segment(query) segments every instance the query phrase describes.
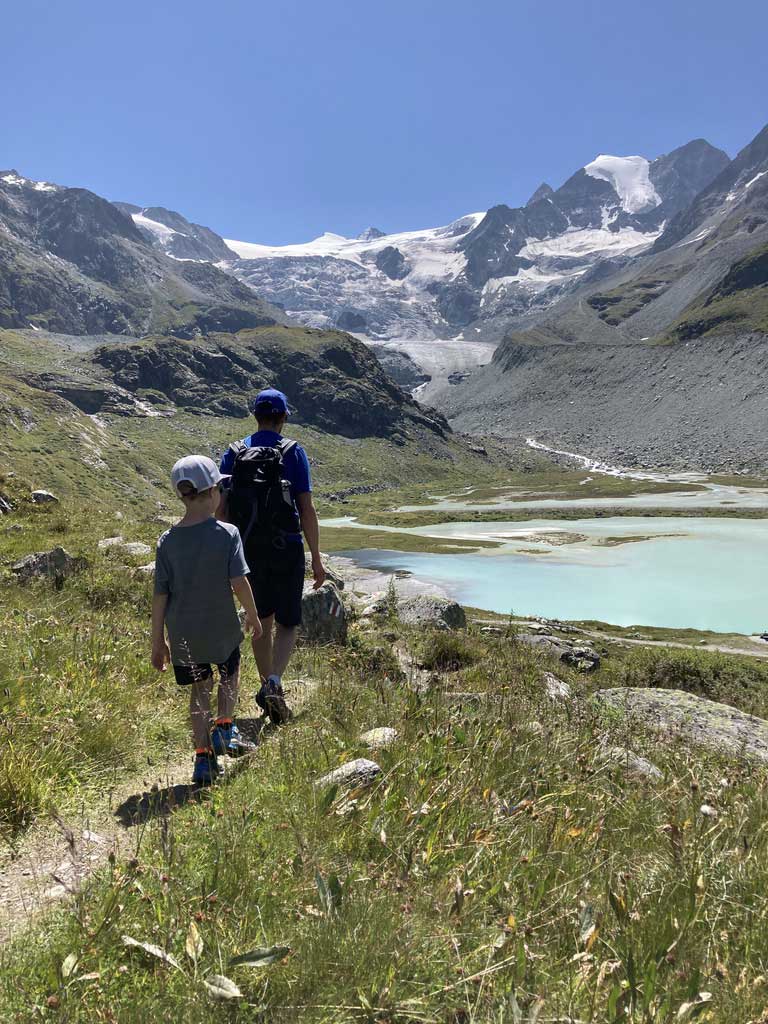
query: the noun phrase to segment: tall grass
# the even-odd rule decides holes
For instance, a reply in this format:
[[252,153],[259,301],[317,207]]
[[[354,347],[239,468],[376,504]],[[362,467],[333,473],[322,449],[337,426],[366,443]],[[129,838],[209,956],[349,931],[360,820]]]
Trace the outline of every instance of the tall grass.
[[[183,701],[174,690],[172,677],[156,675],[147,659],[147,580],[134,580],[126,568],[118,574],[110,570],[89,573],[57,590],[47,582],[6,589],[7,602],[0,612],[3,655],[0,665],[0,729],[3,739],[0,761],[0,832],[10,839],[41,813],[85,788],[118,783],[170,745],[182,745],[185,733]],[[102,595],[110,594],[107,607]]]
[[[239,1021],[398,1022],[669,1022],[693,1019],[739,1023],[758,1020],[768,1000],[768,928],[765,772],[672,746],[662,747],[618,721],[609,739],[631,745],[660,765],[664,780],[652,785],[635,782],[620,764],[606,764],[600,752],[607,728],[585,702],[557,707],[542,695],[539,664],[530,652],[504,640],[482,640],[476,663],[446,674],[429,695],[417,696],[380,661],[381,636],[356,636],[349,650],[314,655],[321,688],[293,725],[262,746],[250,767],[207,798],[145,828],[134,860],[112,865],[77,904],[38,935],[12,947],[0,962],[0,1020],[62,1019],[69,1022],[208,1021],[212,1015]],[[362,730],[385,724],[399,729],[395,745],[374,755],[383,769],[379,781],[366,791],[320,790],[312,782],[321,772],[367,752],[357,739]],[[209,987],[222,974],[242,995],[215,1003]],[[122,943],[125,935],[173,955],[179,967]],[[260,948],[258,966],[232,964],[233,957]],[[424,636],[400,638],[416,649]],[[268,964],[263,949],[279,947]]]

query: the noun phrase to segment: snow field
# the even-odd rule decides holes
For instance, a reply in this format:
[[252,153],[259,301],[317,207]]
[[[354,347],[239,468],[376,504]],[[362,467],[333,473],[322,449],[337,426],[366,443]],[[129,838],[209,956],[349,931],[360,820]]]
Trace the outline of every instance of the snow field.
[[650,163],[645,157],[638,156],[620,157],[602,154],[584,168],[588,176],[606,181],[613,187],[619,196],[623,209],[629,213],[637,213],[656,207],[662,202],[650,181],[649,174]]

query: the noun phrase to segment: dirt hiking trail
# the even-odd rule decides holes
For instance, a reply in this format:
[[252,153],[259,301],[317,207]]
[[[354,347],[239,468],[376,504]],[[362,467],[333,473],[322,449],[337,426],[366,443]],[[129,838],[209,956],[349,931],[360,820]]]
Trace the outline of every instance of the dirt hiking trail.
[[[146,824],[152,819],[167,816],[191,800],[205,800],[208,789],[191,785],[192,752],[173,750],[163,764],[156,765],[115,787],[89,796],[89,802],[76,811],[68,811],[65,816],[54,810],[30,829],[17,846],[0,851],[0,945],[19,934],[47,909],[76,894],[112,854],[118,858],[129,857],[139,851]],[[266,741],[274,731],[265,718],[237,717],[236,721],[244,737],[257,744]],[[314,680],[292,681],[286,689],[293,712],[300,711],[319,684]],[[226,785],[228,779],[240,773],[258,753],[236,758],[223,758],[226,768],[224,779],[216,785]]]

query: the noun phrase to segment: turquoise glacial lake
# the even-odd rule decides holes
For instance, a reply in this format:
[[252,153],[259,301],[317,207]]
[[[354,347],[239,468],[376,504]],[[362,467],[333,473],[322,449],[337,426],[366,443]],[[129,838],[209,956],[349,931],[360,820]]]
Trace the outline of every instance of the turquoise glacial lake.
[[[404,570],[438,587],[465,605],[506,613],[574,619],[595,619],[621,625],[687,627],[724,632],[756,633],[768,628],[768,519],[647,517],[608,517],[575,521],[547,520],[446,524],[399,531],[440,538],[485,539],[499,541],[497,548],[451,554],[434,554],[365,549],[342,552],[361,566],[385,572]],[[326,520],[325,530],[337,525],[356,526],[354,519]]]

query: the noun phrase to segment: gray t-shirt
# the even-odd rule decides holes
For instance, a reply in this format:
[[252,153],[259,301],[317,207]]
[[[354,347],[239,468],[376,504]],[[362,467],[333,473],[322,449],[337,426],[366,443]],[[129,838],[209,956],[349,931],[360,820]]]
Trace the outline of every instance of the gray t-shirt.
[[211,518],[193,526],[174,526],[161,536],[157,544],[154,593],[169,595],[165,618],[170,642],[172,664],[180,665],[224,663],[243,640],[243,636],[229,580],[249,574],[249,568],[245,559],[241,538],[236,526]]

